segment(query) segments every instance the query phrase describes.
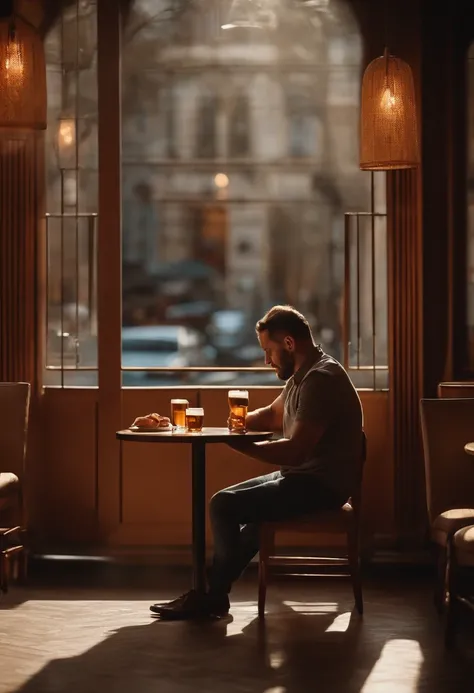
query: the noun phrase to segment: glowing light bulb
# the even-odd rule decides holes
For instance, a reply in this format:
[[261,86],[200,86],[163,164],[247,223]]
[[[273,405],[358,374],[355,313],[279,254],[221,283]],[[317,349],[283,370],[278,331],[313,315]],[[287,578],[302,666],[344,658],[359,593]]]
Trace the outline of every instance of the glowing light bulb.
[[75,140],[75,124],[73,120],[64,120],[60,122],[58,137],[60,147],[69,147],[73,145]]
[[396,104],[396,99],[391,90],[390,87],[387,86],[384,90],[381,101],[381,106],[383,110],[389,113],[391,112]]
[[223,173],[219,173],[215,175],[214,179],[214,183],[219,189],[226,188],[229,184],[229,179],[227,175]]
[[25,70],[22,47],[14,36],[9,38],[6,48],[5,66],[7,79],[20,85],[23,80]]

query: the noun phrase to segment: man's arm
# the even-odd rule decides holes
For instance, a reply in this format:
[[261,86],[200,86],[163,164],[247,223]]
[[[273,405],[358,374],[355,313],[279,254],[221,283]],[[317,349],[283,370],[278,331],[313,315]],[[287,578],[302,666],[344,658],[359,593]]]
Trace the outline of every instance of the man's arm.
[[275,399],[273,403],[267,406],[248,413],[246,419],[246,428],[250,431],[270,431],[274,432],[281,431],[283,427],[284,397],[283,390],[279,396]]
[[230,439],[229,445],[243,454],[263,462],[278,466],[297,467],[304,462],[324,433],[325,426],[323,422],[318,423],[306,421],[296,421],[290,439],[284,438],[277,441],[266,441],[259,443],[246,443]]
[[298,467],[312,454],[316,445],[325,432],[333,407],[333,396],[330,382],[325,375],[314,373],[307,377],[301,387],[299,398],[298,408],[290,437],[275,441],[266,441],[262,443],[248,443],[229,440],[229,444],[240,452],[255,459],[274,465],[293,467]]

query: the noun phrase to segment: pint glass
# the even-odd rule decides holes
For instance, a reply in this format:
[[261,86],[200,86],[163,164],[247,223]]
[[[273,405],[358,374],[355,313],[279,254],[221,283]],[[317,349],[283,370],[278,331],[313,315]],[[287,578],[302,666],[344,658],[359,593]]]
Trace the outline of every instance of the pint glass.
[[228,394],[230,413],[230,422],[229,427],[231,431],[238,432],[245,432],[245,425],[249,402],[249,395],[247,390],[231,390]]
[[189,408],[189,402],[184,399],[171,399],[171,423],[173,427],[179,431],[184,431],[186,427],[186,409]]
[[189,433],[198,433],[202,432],[204,417],[204,408],[187,408],[185,413],[186,419],[186,426]]

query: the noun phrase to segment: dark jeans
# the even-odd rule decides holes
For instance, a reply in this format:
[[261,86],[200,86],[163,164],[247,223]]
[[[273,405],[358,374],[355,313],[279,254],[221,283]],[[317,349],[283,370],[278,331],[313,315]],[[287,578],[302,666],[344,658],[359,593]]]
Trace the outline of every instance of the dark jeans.
[[335,492],[327,488],[316,478],[306,474],[295,474],[284,476],[278,471],[248,480],[220,491],[210,499],[210,516],[214,539],[215,553],[208,577],[210,591],[217,594],[229,593],[232,585],[259,550],[259,525],[266,521],[284,521],[312,512],[334,509],[342,506],[346,499],[337,496]]

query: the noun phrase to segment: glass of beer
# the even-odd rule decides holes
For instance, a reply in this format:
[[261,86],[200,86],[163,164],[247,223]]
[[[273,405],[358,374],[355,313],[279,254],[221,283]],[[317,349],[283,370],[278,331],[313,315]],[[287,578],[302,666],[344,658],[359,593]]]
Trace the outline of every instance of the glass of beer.
[[186,426],[189,433],[200,433],[202,432],[204,417],[204,408],[187,408],[185,414]]
[[184,399],[171,399],[171,423],[173,427],[177,432],[184,431],[186,428],[186,410],[189,406],[189,402]]
[[249,402],[249,395],[247,390],[232,390],[228,392],[228,396],[230,412],[230,422],[229,427],[232,432],[236,432],[245,433],[246,430],[245,425]]

